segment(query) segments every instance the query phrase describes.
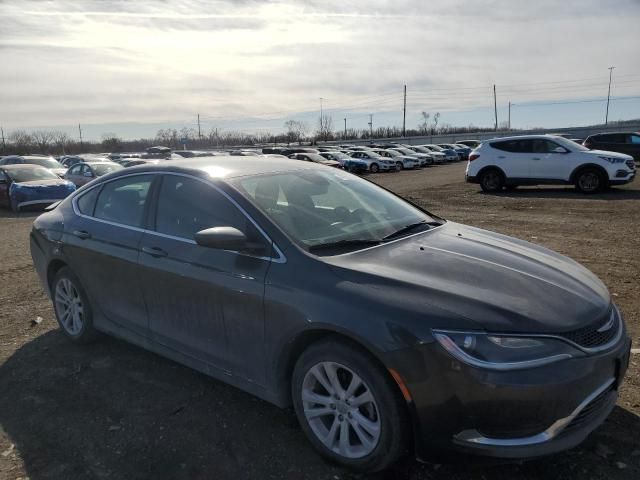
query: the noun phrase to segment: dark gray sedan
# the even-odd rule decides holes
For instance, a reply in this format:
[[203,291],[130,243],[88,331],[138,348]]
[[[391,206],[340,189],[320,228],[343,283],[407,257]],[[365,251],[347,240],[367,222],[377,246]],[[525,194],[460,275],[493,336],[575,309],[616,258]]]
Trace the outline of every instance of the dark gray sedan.
[[542,247],[484,230],[448,222],[353,174],[309,162],[261,157],[216,157],[133,167],[100,177],[36,219],[31,236],[31,251],[36,269],[53,302],[62,331],[74,342],[87,343],[104,331],[176,360],[283,407],[293,404],[304,433],[323,456],[363,472],[384,469],[408,449],[423,458],[437,450],[452,449],[498,457],[531,457],[567,449],[580,442],[610,414],[628,363],[630,343],[621,315],[601,281],[578,263]]

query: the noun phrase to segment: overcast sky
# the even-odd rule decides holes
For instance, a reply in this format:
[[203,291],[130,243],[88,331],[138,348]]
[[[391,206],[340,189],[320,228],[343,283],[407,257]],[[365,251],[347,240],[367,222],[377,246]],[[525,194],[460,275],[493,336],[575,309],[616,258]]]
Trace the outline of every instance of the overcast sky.
[[497,84],[500,121],[505,120],[507,102],[515,102],[512,113],[514,127],[581,125],[602,121],[610,66],[615,65],[610,119],[640,118],[640,97],[640,80],[640,0],[513,0],[495,1],[423,0],[175,1],[114,0],[52,1],[0,0],[0,122],[5,129],[76,126],[81,121],[90,136],[98,137],[101,131],[112,131],[124,137],[151,135],[160,127],[194,126],[199,111],[204,131],[210,128],[277,131],[288,117],[316,121],[322,96],[324,108],[332,115],[336,129],[342,129],[345,116],[350,126],[364,127],[373,112],[375,125],[402,125],[402,85],[408,84],[408,127],[417,126],[421,110],[441,112],[441,122],[457,125],[493,125],[493,83]]

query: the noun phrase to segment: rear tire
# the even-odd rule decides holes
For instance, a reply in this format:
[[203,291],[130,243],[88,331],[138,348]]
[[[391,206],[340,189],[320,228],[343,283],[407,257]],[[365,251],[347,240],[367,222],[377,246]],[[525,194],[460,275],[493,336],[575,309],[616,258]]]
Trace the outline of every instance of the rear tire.
[[404,166],[402,162],[397,162],[396,165],[396,170],[399,171],[403,170],[404,168]]
[[92,309],[89,300],[76,275],[67,267],[62,267],[56,274],[51,286],[51,291],[55,315],[61,329],[68,338],[75,343],[82,344],[89,343],[95,340],[99,335],[93,326],[93,318]]
[[575,180],[575,187],[581,192],[585,194],[593,194],[600,191],[608,185],[601,172],[593,168],[585,168],[577,173]]
[[314,447],[321,455],[329,460],[362,472],[373,472],[385,469],[399,459],[405,450],[409,432],[406,405],[395,384],[387,372],[365,352],[346,343],[332,339],[314,344],[302,353],[295,366],[292,379],[292,395],[295,412],[303,430]]
[[486,192],[491,193],[500,191],[503,187],[505,183],[505,179],[503,174],[498,170],[494,168],[483,171],[480,177],[480,185],[483,191]]
[[370,171],[373,173],[378,173],[379,171],[379,167],[377,163],[372,163],[370,167]]

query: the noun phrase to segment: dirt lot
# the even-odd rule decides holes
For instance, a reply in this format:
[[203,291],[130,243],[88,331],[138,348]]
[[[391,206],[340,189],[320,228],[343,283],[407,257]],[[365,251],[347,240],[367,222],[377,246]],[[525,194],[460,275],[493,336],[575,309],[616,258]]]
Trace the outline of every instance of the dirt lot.
[[[179,479],[308,478],[335,479],[362,478],[323,462],[310,448],[290,411],[284,411],[172,362],[119,341],[107,339],[86,348],[69,344],[57,330],[51,305],[39,286],[28,250],[28,233],[35,214],[14,215],[0,210],[0,466],[0,479],[57,479],[96,478],[119,479]],[[556,250],[586,265],[604,280],[625,316],[636,349],[640,346],[640,258],[640,184],[618,188],[597,196],[585,197],[568,188],[528,188],[497,195],[482,194],[477,187],[463,183],[463,163],[418,171],[372,176],[374,180],[449,219],[509,234]],[[516,464],[496,464],[465,459],[454,464],[419,464],[408,458],[393,470],[370,478],[409,479],[640,479],[640,355],[635,353],[615,412],[580,448],[545,459]]]

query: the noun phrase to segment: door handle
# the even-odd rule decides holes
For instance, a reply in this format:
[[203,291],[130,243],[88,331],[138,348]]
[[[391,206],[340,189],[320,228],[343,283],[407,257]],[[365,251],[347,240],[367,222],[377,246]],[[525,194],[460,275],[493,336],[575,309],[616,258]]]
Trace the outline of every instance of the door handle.
[[91,238],[91,234],[89,232],[82,230],[75,230],[71,233],[73,233],[73,235],[83,240]]
[[146,247],[142,247],[142,252],[143,252],[150,255],[154,257],[165,257],[169,254],[168,253],[160,248],[156,247],[148,247],[144,246]]
[[533,157],[532,160],[536,160],[536,161],[541,159],[539,158],[541,157]]

